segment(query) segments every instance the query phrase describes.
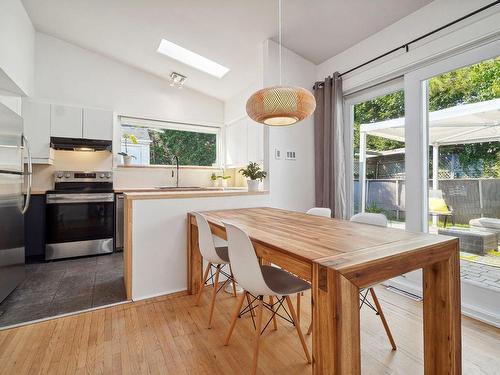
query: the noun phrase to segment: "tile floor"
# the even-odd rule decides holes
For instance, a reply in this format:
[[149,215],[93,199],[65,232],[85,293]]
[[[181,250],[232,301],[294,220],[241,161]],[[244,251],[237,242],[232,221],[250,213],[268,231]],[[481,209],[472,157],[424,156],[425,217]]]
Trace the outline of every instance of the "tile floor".
[[123,279],[123,252],[111,254],[67,260],[56,261],[26,265],[26,277],[23,283],[0,304],[0,327],[67,313],[123,301],[126,297]]

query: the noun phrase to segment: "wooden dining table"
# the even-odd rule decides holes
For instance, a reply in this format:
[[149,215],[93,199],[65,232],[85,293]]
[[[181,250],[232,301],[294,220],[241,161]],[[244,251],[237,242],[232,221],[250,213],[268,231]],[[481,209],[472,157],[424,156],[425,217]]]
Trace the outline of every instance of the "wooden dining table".
[[[312,349],[313,355],[312,372],[316,375],[354,375],[361,373],[359,290],[417,269],[423,269],[423,305],[424,371],[426,375],[461,374],[461,322],[460,269],[458,239],[451,237],[413,232],[309,215],[297,212],[265,207],[201,212],[209,222],[213,234],[225,239],[226,235],[222,220],[237,225],[249,235],[258,257],[267,262],[273,263],[310,282],[312,287],[313,333]],[[196,294],[202,284],[202,259],[199,251],[196,221],[193,215],[188,214],[188,289],[191,294]]]

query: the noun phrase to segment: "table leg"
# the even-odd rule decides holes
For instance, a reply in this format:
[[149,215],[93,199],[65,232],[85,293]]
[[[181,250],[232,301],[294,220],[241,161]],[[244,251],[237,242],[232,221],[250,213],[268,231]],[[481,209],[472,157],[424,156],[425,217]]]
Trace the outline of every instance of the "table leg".
[[188,214],[188,236],[187,240],[188,244],[188,290],[189,294],[197,294],[201,287],[203,282],[202,277],[202,259],[198,243],[198,228],[190,222],[190,217]]
[[313,303],[313,375],[361,375],[360,346],[359,288],[336,271],[313,263],[312,283]]
[[458,242],[449,245],[454,247],[450,257],[446,260],[426,267],[423,271],[424,293],[424,371],[425,375],[440,375],[444,374],[455,375],[461,374],[461,309],[460,286],[460,270]]

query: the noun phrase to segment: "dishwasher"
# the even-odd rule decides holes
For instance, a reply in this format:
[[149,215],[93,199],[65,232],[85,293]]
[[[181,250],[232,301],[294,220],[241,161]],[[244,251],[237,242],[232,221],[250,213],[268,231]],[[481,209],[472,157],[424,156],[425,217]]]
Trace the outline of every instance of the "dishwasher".
[[123,251],[124,241],[124,194],[116,194],[115,209],[115,251]]

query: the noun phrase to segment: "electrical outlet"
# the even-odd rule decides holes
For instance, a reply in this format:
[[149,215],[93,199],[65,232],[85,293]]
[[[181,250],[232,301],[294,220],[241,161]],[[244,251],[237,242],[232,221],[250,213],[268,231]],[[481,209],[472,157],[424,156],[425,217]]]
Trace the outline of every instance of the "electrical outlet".
[[279,149],[275,149],[275,159],[280,160],[281,158],[281,151]]
[[288,160],[296,160],[296,152],[294,151],[287,151],[286,154],[285,159]]

